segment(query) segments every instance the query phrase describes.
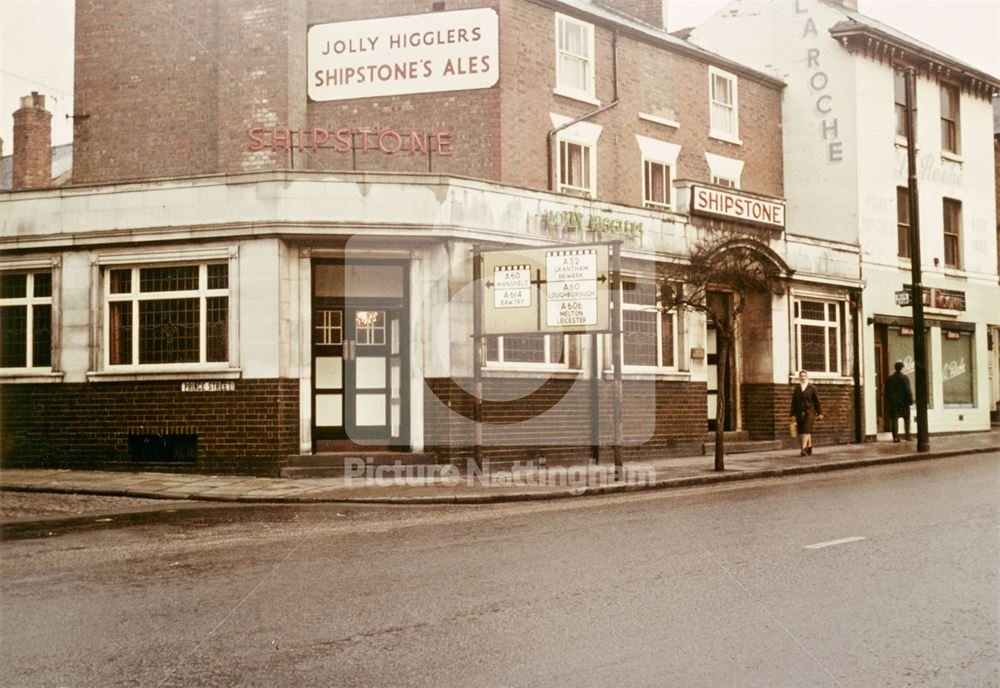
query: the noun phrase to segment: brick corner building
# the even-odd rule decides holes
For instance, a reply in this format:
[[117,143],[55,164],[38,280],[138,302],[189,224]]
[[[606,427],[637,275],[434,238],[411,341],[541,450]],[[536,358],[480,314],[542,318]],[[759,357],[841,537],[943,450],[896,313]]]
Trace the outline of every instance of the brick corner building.
[[[649,0],[459,0],[422,4],[401,0],[285,0],[177,2],[133,12],[124,0],[77,2],[73,185],[0,195],[0,382],[4,465],[163,467],[174,470],[261,473],[373,454],[412,460],[462,461],[472,455],[474,373],[482,367],[484,454],[494,462],[545,457],[565,461],[607,460],[612,442],[613,351],[621,350],[626,456],[653,457],[701,450],[722,389],[730,399],[724,429],[745,440],[786,441],[789,382],[805,366],[824,389],[828,420],[818,435],[826,442],[857,438],[859,242],[826,238],[785,218],[786,174],[782,135],[784,80],[665,32],[663,4]],[[557,251],[615,241],[621,244],[621,335],[507,331],[484,338],[480,367],[473,362],[473,250]],[[748,298],[746,325],[728,376],[721,375],[716,333],[699,314],[671,311],[669,266],[686,262],[699,238],[726,233],[740,236],[761,260],[788,277],[787,290]],[[734,295],[720,290],[711,298],[733,304]]]

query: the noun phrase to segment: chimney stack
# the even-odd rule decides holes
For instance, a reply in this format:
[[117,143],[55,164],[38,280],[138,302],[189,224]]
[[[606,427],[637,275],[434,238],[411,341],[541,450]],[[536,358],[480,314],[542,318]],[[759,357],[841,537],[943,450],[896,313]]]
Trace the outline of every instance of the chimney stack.
[[52,178],[51,127],[51,113],[45,110],[45,96],[33,91],[30,96],[21,97],[21,108],[14,113],[13,142],[13,162],[12,191],[50,187]]
[[594,0],[595,3],[630,16],[661,30],[666,30],[667,23],[666,10],[667,0]]

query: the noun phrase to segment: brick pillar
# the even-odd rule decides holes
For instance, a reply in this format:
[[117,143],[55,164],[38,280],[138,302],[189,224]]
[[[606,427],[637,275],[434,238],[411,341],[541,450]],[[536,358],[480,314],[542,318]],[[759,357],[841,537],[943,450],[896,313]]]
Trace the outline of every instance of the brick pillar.
[[602,5],[608,8],[628,15],[654,27],[662,29],[666,29],[666,12],[667,0],[596,0],[596,4]]
[[34,92],[21,98],[21,107],[14,113],[13,142],[14,140],[12,190],[45,188],[51,185],[52,178],[51,153],[51,113],[45,110],[45,96]]

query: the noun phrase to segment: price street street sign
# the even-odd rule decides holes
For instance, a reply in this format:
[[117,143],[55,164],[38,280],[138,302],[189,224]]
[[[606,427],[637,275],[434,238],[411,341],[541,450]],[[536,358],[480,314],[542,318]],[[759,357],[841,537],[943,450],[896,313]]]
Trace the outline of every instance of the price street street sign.
[[903,307],[911,305],[911,295],[909,291],[895,291],[895,302],[897,306]]
[[482,253],[483,297],[483,335],[522,334],[536,332],[607,332],[610,328],[609,295],[609,244],[590,244],[570,247],[492,251]]

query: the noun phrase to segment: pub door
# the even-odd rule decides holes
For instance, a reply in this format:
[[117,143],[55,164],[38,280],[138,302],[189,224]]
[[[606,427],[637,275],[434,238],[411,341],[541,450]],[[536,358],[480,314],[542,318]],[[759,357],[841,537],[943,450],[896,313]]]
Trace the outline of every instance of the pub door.
[[370,448],[405,449],[408,442],[406,435],[406,385],[407,373],[405,308],[394,300],[382,298],[334,298],[315,296],[313,308],[313,429],[314,445],[317,451],[343,450],[359,445]]

